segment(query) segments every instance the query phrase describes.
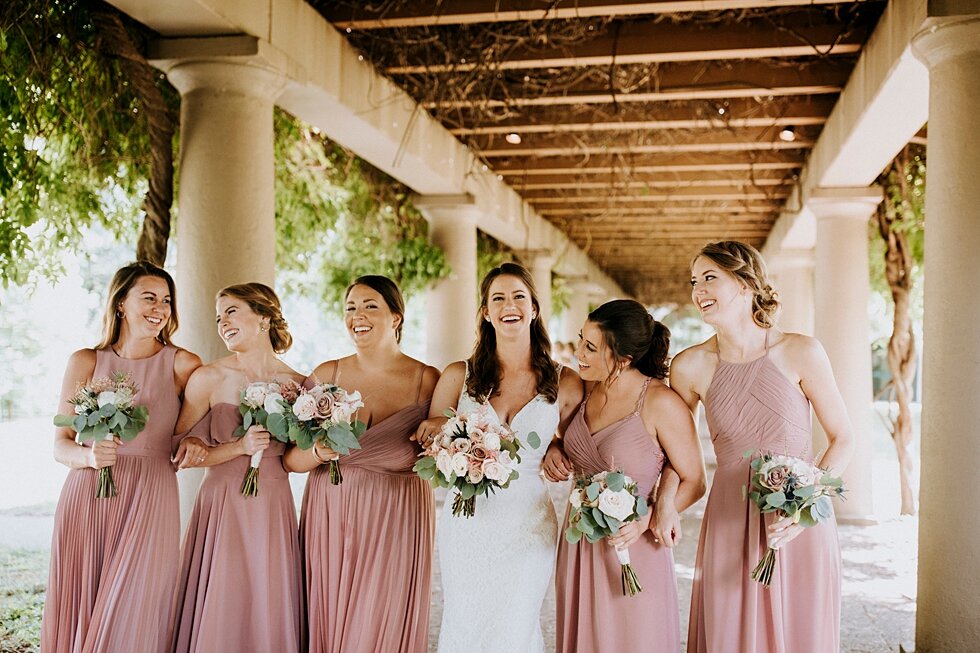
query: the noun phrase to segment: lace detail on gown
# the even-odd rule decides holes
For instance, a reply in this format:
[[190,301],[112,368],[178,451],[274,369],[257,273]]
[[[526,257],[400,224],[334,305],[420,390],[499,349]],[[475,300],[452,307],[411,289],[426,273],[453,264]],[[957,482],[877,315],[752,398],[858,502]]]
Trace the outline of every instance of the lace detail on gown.
[[[538,395],[513,416],[510,426],[525,445],[521,452],[521,461],[517,468],[520,476],[505,490],[477,498],[475,517],[452,517],[452,491],[447,497],[437,524],[437,539],[444,598],[444,606],[438,649],[440,653],[467,651],[489,653],[542,652],[544,645],[540,624],[541,607],[552,578],[558,532],[557,518],[545,482],[540,476],[541,465],[547,446],[559,423],[559,406]],[[457,407],[460,413],[484,408],[492,420],[500,420],[490,405],[478,402],[466,393],[465,384]],[[541,438],[539,446],[532,450],[526,443],[527,434],[533,431]]]

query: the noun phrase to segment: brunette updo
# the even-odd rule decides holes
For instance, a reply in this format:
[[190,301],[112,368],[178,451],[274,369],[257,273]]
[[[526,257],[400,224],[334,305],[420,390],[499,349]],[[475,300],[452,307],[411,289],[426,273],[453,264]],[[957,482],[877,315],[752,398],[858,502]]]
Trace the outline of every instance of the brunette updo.
[[705,245],[691,263],[703,256],[734,276],[752,292],[753,320],[759,327],[770,328],[775,325],[775,319],[780,305],[777,293],[770,284],[766,265],[760,253],[753,246],[737,241],[720,241]]
[[635,368],[645,375],[658,379],[666,378],[668,371],[667,361],[670,336],[669,329],[651,316],[644,306],[635,300],[623,299],[606,302],[588,314],[588,320],[597,326],[602,333],[606,345],[612,353],[617,362],[630,359],[629,367]]
[[273,350],[279,354],[283,353],[291,347],[293,340],[288,330],[288,324],[282,316],[280,300],[272,288],[264,284],[255,282],[227,286],[216,294],[216,299],[225,296],[235,298],[245,302],[254,313],[269,319],[269,335]]

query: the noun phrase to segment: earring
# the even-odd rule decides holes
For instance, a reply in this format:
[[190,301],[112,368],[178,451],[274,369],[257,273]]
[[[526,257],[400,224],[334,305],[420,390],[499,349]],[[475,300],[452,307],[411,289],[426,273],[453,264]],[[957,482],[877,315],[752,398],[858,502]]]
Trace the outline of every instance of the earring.
[[260,327],[260,331],[264,332],[269,330],[269,325],[265,323],[263,323]]

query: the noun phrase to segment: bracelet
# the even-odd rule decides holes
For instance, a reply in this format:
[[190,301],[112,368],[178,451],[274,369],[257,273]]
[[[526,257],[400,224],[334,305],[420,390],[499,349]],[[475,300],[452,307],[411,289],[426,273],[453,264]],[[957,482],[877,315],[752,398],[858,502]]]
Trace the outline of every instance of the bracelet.
[[312,448],[312,451],[315,459],[321,464],[325,464],[331,461],[327,460],[326,460],[322,458],[321,457],[316,449],[315,443]]

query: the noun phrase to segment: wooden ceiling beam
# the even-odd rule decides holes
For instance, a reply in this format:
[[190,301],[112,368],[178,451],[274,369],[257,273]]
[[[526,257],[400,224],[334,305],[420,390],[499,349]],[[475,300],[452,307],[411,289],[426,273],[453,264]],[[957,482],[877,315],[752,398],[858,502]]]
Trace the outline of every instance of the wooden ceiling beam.
[[702,188],[684,192],[632,195],[591,195],[547,196],[527,195],[523,198],[532,205],[547,204],[571,204],[594,203],[599,202],[608,204],[613,202],[626,204],[689,201],[693,202],[700,201],[720,202],[725,201],[737,202],[742,201],[774,201],[787,198],[790,192],[789,188],[778,190],[771,193],[744,191],[733,192],[729,189]]
[[464,59],[458,62],[441,64],[425,63],[389,66],[384,69],[385,74],[393,76],[441,73],[467,73],[479,67],[497,71],[571,67],[625,65],[674,62],[829,56],[858,53],[868,35],[868,25],[861,23],[848,30],[824,15],[805,9],[795,14],[779,16],[778,24],[766,18],[752,18],[732,23],[679,23],[650,20],[618,21],[606,26],[604,32],[589,40],[565,47],[537,48],[518,46],[508,51],[507,60],[490,62]]
[[392,9],[377,11],[368,6],[336,6],[328,3],[320,10],[337,29],[365,30],[438,26],[537,20],[560,20],[620,16],[633,16],[744,9],[785,7],[835,3],[841,0],[659,0],[644,2],[624,2],[620,0],[568,0],[557,2],[542,0],[523,2],[492,0],[455,0],[451,3],[440,0],[425,0],[398,4]]
[[806,96],[839,93],[848,79],[853,63],[848,57],[827,57],[813,61],[799,60],[790,65],[777,65],[770,61],[749,60],[714,62],[679,62],[660,64],[653,71],[646,67],[635,76],[648,79],[645,83],[631,88],[610,87],[609,82],[587,79],[571,85],[556,83],[557,90],[543,96],[537,89],[552,87],[549,78],[517,80],[507,86],[510,97],[468,98],[451,98],[423,103],[423,107],[429,109],[463,109],[475,108],[481,111],[500,108],[511,109],[556,106],[650,103],[747,98],[764,99],[787,96]]
[[[738,157],[739,161],[711,163],[706,161],[722,161],[730,156],[712,157],[702,163],[626,164],[616,166],[602,165],[580,165],[568,166],[569,161],[551,161],[541,162],[523,159],[518,162],[529,166],[524,168],[509,165],[510,161],[506,163],[495,162],[494,172],[504,177],[541,177],[553,175],[622,175],[671,173],[675,174],[709,172],[749,172],[798,170],[803,164],[803,156],[798,156],[782,161],[773,161],[745,162],[743,157]],[[532,163],[542,167],[529,167]]]
[[737,99],[716,103],[708,102],[629,105],[614,111],[603,111],[590,107],[583,107],[524,111],[519,117],[493,122],[468,122],[468,126],[449,130],[457,136],[515,134],[522,138],[529,134],[560,132],[624,131],[678,129],[740,129],[756,127],[823,125],[836,103],[834,98],[821,97],[817,99],[759,102],[754,99]]
[[652,207],[628,207],[624,206],[602,207],[541,207],[535,211],[544,217],[594,221],[606,219],[618,219],[638,216],[681,215],[698,216],[696,215],[725,216],[755,213],[760,214],[778,213],[779,207],[769,202],[762,203],[741,202],[733,204],[690,204],[678,203],[674,205],[659,205]]
[[616,191],[635,190],[643,190],[653,188],[669,188],[688,189],[700,187],[724,187],[728,188],[784,186],[793,182],[784,178],[760,178],[752,180],[745,178],[739,180],[727,179],[708,179],[680,180],[659,178],[653,179],[625,181],[621,179],[616,180],[586,181],[566,179],[542,183],[512,184],[513,188],[520,193],[547,190],[584,190],[588,189]]
[[507,177],[508,183],[517,191],[550,188],[592,187],[615,187],[630,184],[648,185],[654,187],[662,187],[670,185],[680,186],[696,182],[702,182],[707,185],[774,185],[793,182],[794,169],[757,170],[753,171],[703,171],[699,169],[689,171],[654,173],[634,173],[624,172],[588,175],[570,174],[539,175],[524,177]]
[[620,154],[628,155],[724,152],[745,152],[762,151],[767,152],[787,150],[810,150],[813,146],[815,141],[798,139],[792,142],[774,141],[758,141],[670,143],[650,145],[624,145],[620,146],[596,145],[592,146],[570,144],[566,146],[524,148],[505,148],[478,150],[480,155],[487,158],[493,158],[518,156],[523,157],[539,157],[581,155]]

